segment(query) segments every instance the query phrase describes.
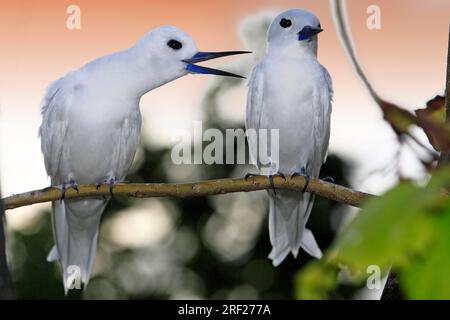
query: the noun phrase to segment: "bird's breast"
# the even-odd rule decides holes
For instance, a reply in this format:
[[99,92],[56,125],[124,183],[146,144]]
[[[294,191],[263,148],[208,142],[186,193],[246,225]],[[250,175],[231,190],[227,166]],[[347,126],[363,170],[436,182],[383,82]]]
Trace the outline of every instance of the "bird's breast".
[[280,168],[286,170],[293,170],[298,166],[306,165],[313,158],[314,150],[314,107],[313,102],[314,86],[318,85],[319,74],[314,61],[300,60],[288,61],[290,60],[280,59],[267,64],[265,72],[263,114],[261,126],[267,128],[279,130],[279,138]]
[[[98,100],[94,99],[80,99],[78,107],[73,109],[69,115],[68,128],[63,154],[67,165],[64,169],[64,173],[74,175],[80,183],[97,183],[117,167],[117,154],[123,146],[119,146],[122,138],[124,125],[132,127],[140,128],[140,113],[138,105],[129,105],[134,102],[128,101],[123,101],[120,105],[120,100],[108,99],[103,98]],[[130,140],[129,143],[136,143]]]

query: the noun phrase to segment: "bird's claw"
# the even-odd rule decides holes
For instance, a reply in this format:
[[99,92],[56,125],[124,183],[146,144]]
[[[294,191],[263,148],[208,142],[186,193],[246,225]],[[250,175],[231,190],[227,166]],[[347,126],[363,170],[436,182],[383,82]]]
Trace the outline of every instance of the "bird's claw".
[[334,183],[334,179],[330,176],[328,176],[323,178],[320,180],[327,182]]
[[308,186],[311,179],[311,177],[306,173],[306,169],[303,167],[302,167],[300,172],[295,172],[291,175],[291,179],[292,179],[297,176],[301,176],[304,177],[305,181],[305,184],[302,190],[302,192],[305,192]]
[[109,181],[109,192],[112,198],[113,194],[113,188],[115,183],[115,179],[113,178],[112,177]]
[[[287,181],[285,176],[283,173],[279,172],[277,174],[273,175],[268,175],[269,183],[270,187],[273,191],[276,196],[276,194],[274,182],[274,176],[279,176],[285,181]],[[248,178],[253,177],[262,176],[264,175],[256,174],[247,173],[245,176],[245,179],[247,182]]]
[[98,189],[103,185],[108,185],[109,189],[109,192],[112,197],[113,195],[113,188],[115,184],[116,183],[115,178],[110,178],[109,180],[105,180],[101,183],[98,183],[96,186],[96,190],[100,190]]
[[71,179],[70,182],[69,181],[71,187],[78,192],[79,192],[78,184],[77,184],[75,180]]
[[255,174],[248,173],[246,174],[244,179],[247,181],[248,181],[248,178],[253,177],[258,175]]
[[280,176],[285,182],[286,180],[286,178],[284,174],[280,172],[278,172],[278,173],[274,175],[270,175],[268,176],[269,178],[269,182],[270,186],[273,191],[275,195],[277,194],[275,188],[274,181],[274,177],[276,176]]
[[64,182],[61,187],[61,194],[60,201],[61,205],[64,200],[65,198],[66,189],[67,191],[66,185]]
[[[65,198],[65,194],[68,189],[69,188],[72,188],[78,192],[79,192],[79,190],[78,185],[74,179],[70,179],[69,182],[70,183],[63,182],[61,186],[61,192],[60,203],[62,203]],[[69,187],[67,186],[69,185]]]
[[254,177],[265,177],[265,175],[258,174],[254,173],[247,173],[244,178],[247,182],[249,178]]

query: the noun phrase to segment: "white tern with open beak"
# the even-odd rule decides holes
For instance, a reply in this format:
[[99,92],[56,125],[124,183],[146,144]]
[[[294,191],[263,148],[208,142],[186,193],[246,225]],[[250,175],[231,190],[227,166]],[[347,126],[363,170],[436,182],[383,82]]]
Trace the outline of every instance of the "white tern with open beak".
[[[307,178],[318,177],[322,165],[326,160],[329,141],[332,91],[332,85],[329,73],[317,60],[318,35],[322,30],[318,18],[311,12],[300,9],[291,9],[277,16],[269,27],[267,52],[265,56],[254,69],[250,80],[247,100],[246,129],[279,129],[279,148],[278,163],[271,163],[268,167],[272,185],[275,174],[300,174]],[[315,258],[320,258],[322,253],[311,231],[305,227],[313,205],[314,196],[308,193],[275,189],[269,193],[270,202],[269,221],[270,240],[273,248],[269,256],[275,266],[279,265],[291,251],[296,258],[300,247]],[[249,141],[251,155],[261,169],[261,164],[257,159],[257,145]],[[275,161],[273,156],[271,161]]]
[[199,52],[192,38],[180,29],[172,26],[164,26],[147,33],[132,48],[101,57],[70,73],[51,84],[43,100],[42,112],[43,120],[40,128],[41,144],[47,173],[51,178],[51,184],[62,188],[62,200],[53,202],[53,229],[56,246],[52,249],[48,257],[48,261],[60,260],[62,266],[65,291],[72,288],[70,275],[78,268],[82,282],[86,288],[94,264],[100,219],[107,202],[100,198],[87,198],[70,200],[64,200],[64,192],[71,187],[78,190],[77,184],[108,184],[111,190],[116,182],[123,181],[131,165],[138,145],[141,126],[141,116],[139,106],[141,96],[153,89],[185,75],[189,73],[197,73],[241,77],[224,71],[199,66],[194,63],[234,54],[247,53],[241,51],[219,52]]

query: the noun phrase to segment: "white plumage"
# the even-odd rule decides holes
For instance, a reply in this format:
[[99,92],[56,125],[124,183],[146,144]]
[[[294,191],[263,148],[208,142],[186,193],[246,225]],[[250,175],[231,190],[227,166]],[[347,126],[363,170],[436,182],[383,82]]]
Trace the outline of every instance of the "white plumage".
[[[317,35],[321,30],[319,20],[309,11],[298,9],[291,9],[276,17],[269,28],[267,54],[254,69],[251,76],[247,101],[246,129],[279,129],[279,163],[272,164],[272,174],[282,173],[290,175],[304,171],[311,177],[318,177],[322,165],[326,159],[329,141],[332,91],[331,79],[327,71],[317,60]],[[291,251],[296,258],[300,246],[312,256],[320,258],[322,254],[311,231],[305,228],[313,205],[314,198],[312,194],[283,190],[276,190],[276,194],[269,191],[270,204],[269,219],[270,240],[273,248],[269,256],[275,266],[280,264]],[[250,142],[250,148],[253,158],[257,158],[257,145]]]
[[[193,39],[181,30],[171,26],[164,26],[156,29],[148,33],[129,49],[99,58],[55,81],[49,88],[44,98],[42,109],[43,122],[40,128],[41,146],[44,157],[46,170],[51,179],[52,185],[73,186],[88,183],[107,183],[112,185],[117,181],[123,181],[131,165],[138,145],[141,126],[141,116],[138,103],[143,94],[168,82],[190,73],[198,73],[237,76],[226,72],[194,65],[193,63],[244,52],[198,52]],[[64,286],[67,293],[67,271],[70,266],[77,266],[81,272],[81,281],[87,285],[94,264],[100,218],[107,202],[97,198],[84,198],[77,200],[53,202],[53,226],[56,245],[47,257],[49,261],[59,259],[62,265]]]

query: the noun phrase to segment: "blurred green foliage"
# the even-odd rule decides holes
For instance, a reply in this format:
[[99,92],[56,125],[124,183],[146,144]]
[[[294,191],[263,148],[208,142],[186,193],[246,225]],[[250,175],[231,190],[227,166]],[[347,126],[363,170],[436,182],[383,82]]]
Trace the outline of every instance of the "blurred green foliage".
[[450,167],[445,167],[434,172],[432,177],[426,186],[419,186],[412,182],[402,182],[380,198],[370,200],[361,210],[353,221],[343,229],[321,261],[315,261],[299,272],[296,279],[297,298],[312,298],[323,299],[328,297],[337,286],[337,277],[330,277],[332,273],[337,274],[340,269],[344,269],[357,283],[361,283],[368,277],[367,268],[372,265],[386,271],[391,267],[399,277],[401,290],[408,299],[450,299],[450,277],[448,271],[450,267],[450,199],[446,190],[450,185]]

